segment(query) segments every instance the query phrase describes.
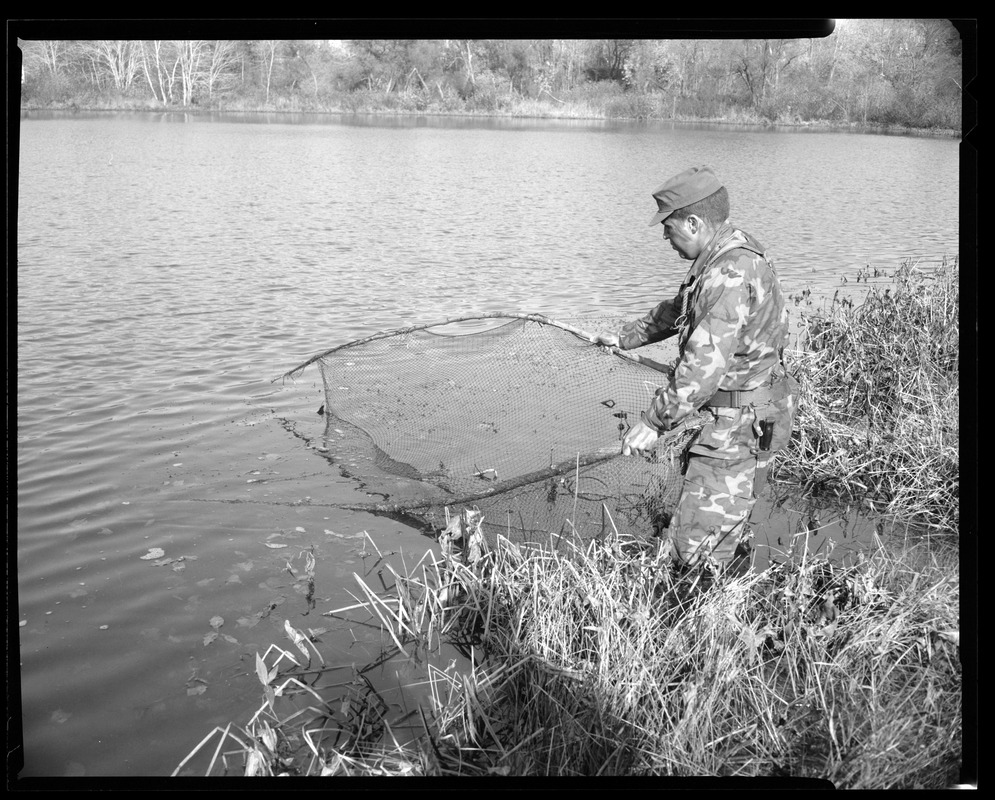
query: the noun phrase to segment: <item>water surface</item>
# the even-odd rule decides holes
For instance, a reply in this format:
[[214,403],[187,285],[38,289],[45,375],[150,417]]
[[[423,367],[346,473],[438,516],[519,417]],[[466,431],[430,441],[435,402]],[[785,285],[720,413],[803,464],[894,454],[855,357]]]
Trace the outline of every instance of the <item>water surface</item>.
[[[734,221],[768,245],[789,296],[808,289],[824,300],[867,264],[891,271],[907,256],[937,260],[958,250],[958,143],[952,140],[834,133],[749,131],[639,124],[338,119],[212,118],[165,114],[21,118],[17,226],[17,482],[16,567],[26,776],[166,775],[213,726],[248,717],[261,698],[253,667],[254,654],[283,639],[284,619],[302,629],[329,625],[319,612],[351,603],[352,575],[378,563],[365,530],[388,559],[423,553],[430,540],[401,523],[335,507],[370,498],[313,447],[322,434],[320,376],[313,370],[287,384],[272,380],[320,350],[375,331],[479,312],[522,311],[581,322],[640,314],[674,290],[687,268],[647,223],[653,209],[650,192],[669,176],[693,164],[710,163],[730,189]],[[322,649],[326,659],[363,663],[380,643],[331,631]],[[308,551],[318,559],[317,606],[310,609],[290,571]],[[772,537],[797,533],[797,520],[772,520]],[[166,559],[142,560],[156,546]]]

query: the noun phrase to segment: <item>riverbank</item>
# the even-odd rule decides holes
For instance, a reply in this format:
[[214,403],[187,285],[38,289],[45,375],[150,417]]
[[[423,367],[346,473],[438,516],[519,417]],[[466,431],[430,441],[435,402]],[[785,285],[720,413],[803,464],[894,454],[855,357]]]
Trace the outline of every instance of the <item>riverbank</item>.
[[[602,541],[556,548],[519,548],[501,538],[494,549],[485,545],[472,512],[454,520],[452,546],[440,559],[423,560],[406,574],[390,573],[386,590],[376,594],[360,579],[357,604],[331,613],[354,624],[381,626],[384,656],[358,671],[347,689],[329,693],[313,686],[323,669],[317,647],[289,630],[287,650],[277,645],[256,666],[265,699],[246,725],[213,730],[177,769],[178,775],[447,776],[715,776],[812,780],[843,789],[944,788],[959,781],[962,741],[959,582],[956,552],[919,542],[892,549],[881,546],[852,568],[834,569],[825,560],[790,561],[766,572],[723,583],[702,594],[673,577],[660,547],[610,536]],[[425,698],[417,709],[376,688],[404,675]],[[223,750],[229,758],[223,764],[209,755]]]
[[[840,788],[945,788],[961,780],[964,716],[974,713],[962,694],[959,544],[957,430],[938,421],[944,411],[956,418],[958,304],[956,263],[926,273],[909,262],[895,275],[899,290],[875,290],[861,307],[842,302],[808,316],[807,356],[794,360],[805,389],[793,447],[782,459],[781,481],[807,476],[793,491],[862,495],[908,525],[906,536],[877,536],[873,546],[848,566],[810,555],[807,530],[799,531],[782,562],[761,573],[720,581],[701,593],[702,576],[674,575],[660,542],[630,540],[616,534],[588,543],[563,539],[553,548],[484,540],[480,516],[464,509],[440,536],[441,558],[428,554],[405,572],[381,571],[382,592],[360,579],[356,605],[324,613],[347,624],[379,626],[383,637],[382,658],[358,671],[349,688],[328,694],[317,689],[319,648],[288,629],[289,647],[272,649],[256,663],[265,700],[246,725],[213,730],[177,769],[176,774],[559,776],[727,776],[819,780]],[[392,675],[428,689],[419,709],[386,700],[371,676]],[[840,416],[854,407],[865,412],[866,437],[852,435],[854,420]],[[930,428],[941,434],[938,460],[929,439]],[[837,402],[846,391],[861,393],[858,401]],[[209,756],[228,747],[225,765]],[[937,498],[938,482],[953,489]],[[831,438],[846,426],[851,436]],[[903,378],[883,374],[900,367]],[[924,450],[905,448],[913,438]],[[867,474],[883,478],[867,486]]]
[[337,115],[496,119],[535,119],[589,121],[623,121],[726,126],[732,128],[802,130],[959,138],[961,131],[945,128],[912,127],[827,119],[803,119],[796,115],[786,115],[771,119],[743,109],[724,107],[716,113],[701,115],[676,112],[676,106],[662,101],[646,102],[646,98],[612,104],[581,102],[552,103],[548,101],[519,99],[480,108],[462,103],[426,103],[402,96],[361,93],[360,97],[347,95],[331,103],[302,102],[297,97],[270,103],[226,102],[190,106],[164,105],[142,99],[106,98],[97,100],[78,98],[43,103],[21,103],[21,113],[119,113],[123,112],[210,115],[285,115],[308,116]]

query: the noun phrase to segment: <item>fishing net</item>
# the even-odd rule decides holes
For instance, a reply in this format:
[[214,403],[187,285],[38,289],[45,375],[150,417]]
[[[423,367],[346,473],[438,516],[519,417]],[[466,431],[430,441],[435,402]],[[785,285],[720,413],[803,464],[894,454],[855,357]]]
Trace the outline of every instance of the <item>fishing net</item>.
[[437,529],[445,527],[449,509],[476,508],[483,514],[485,533],[500,533],[518,542],[568,533],[590,539],[613,529],[644,538],[666,527],[680,492],[682,450],[695,428],[692,424],[661,436],[651,457],[621,456],[621,440],[667,378],[668,367],[635,354],[594,345],[586,332],[538,315],[486,315],[381,333],[328,350],[284,375],[293,378],[311,364],[319,365],[324,385],[325,443],[329,455],[371,495],[371,502],[348,507],[414,518]]

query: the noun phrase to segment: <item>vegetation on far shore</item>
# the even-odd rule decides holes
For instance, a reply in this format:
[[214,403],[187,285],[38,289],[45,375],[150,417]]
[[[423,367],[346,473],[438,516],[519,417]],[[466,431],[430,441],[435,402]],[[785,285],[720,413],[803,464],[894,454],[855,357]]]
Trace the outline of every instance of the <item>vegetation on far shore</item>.
[[[871,287],[862,305],[836,299],[830,308],[803,314],[802,346],[792,360],[805,388],[793,444],[779,459],[779,481],[795,480],[797,491],[864,497],[930,535],[880,540],[847,566],[809,552],[799,532],[785,560],[762,572],[720,580],[701,592],[703,576],[674,574],[659,540],[643,541],[619,536],[550,547],[484,540],[479,512],[464,508],[453,515],[434,550],[400,573],[378,559],[374,568],[384,588],[375,592],[361,577],[355,606],[324,612],[348,625],[371,624],[382,629],[382,656],[333,690],[317,683],[327,671],[315,642],[287,625],[288,649],[274,645],[256,664],[265,699],[248,722],[210,731],[173,774],[364,776],[741,776],[823,780],[843,789],[943,788],[961,780],[963,716],[958,546],[957,381],[958,298],[956,261],[927,272],[910,261],[893,276],[896,288]],[[401,709],[385,701],[374,677],[386,664],[416,666],[427,701]]]
[[115,110],[200,112],[371,113],[718,122],[761,126],[790,125],[959,134],[961,127],[961,42],[957,30],[946,20],[837,20],[833,34],[821,39],[729,39],[707,40],[602,39],[484,40],[23,41],[22,110]]

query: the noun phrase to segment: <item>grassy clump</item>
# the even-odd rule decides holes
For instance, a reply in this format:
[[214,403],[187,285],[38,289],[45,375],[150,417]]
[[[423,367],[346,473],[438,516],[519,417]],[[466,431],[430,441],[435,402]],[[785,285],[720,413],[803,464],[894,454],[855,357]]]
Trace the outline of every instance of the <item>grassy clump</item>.
[[[958,778],[961,720],[957,565],[954,555],[929,554],[922,543],[910,545],[897,556],[880,549],[847,568],[805,559],[713,586],[708,592],[683,595],[658,544],[618,538],[553,548],[520,547],[500,537],[492,548],[482,539],[479,516],[467,511],[448,529],[442,556],[403,576],[380,597],[368,592],[363,608],[387,630],[395,654],[426,655],[450,643],[472,659],[464,672],[427,667],[431,707],[420,712],[423,731],[402,745],[379,709],[387,705],[368,693],[361,715],[381,725],[373,737],[356,734],[334,744],[312,731],[325,729],[335,703],[310,708],[314,720],[291,719],[271,740],[271,771],[288,771],[277,759],[281,741],[300,740],[299,730],[312,730],[307,751],[310,774],[784,776],[825,779],[842,788],[905,788],[946,786]],[[260,754],[258,734],[249,749]]]
[[871,287],[860,305],[836,296],[825,313],[803,316],[799,348],[788,355],[803,388],[792,445],[775,459],[774,474],[800,484],[804,492],[866,500],[874,509],[896,519],[923,524],[935,530],[956,531],[959,523],[959,295],[958,268],[956,259],[928,272],[909,260],[893,276],[894,287]]

